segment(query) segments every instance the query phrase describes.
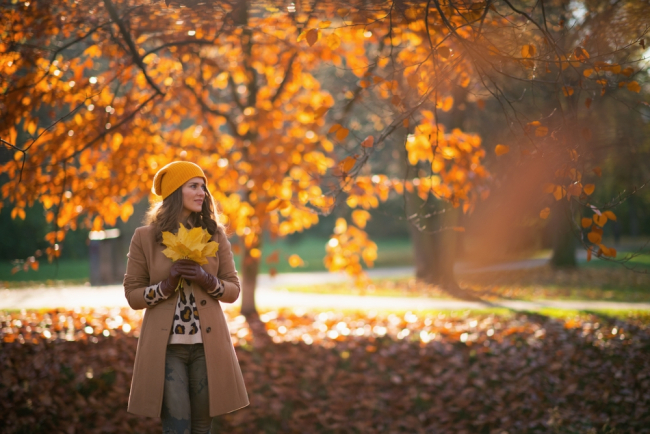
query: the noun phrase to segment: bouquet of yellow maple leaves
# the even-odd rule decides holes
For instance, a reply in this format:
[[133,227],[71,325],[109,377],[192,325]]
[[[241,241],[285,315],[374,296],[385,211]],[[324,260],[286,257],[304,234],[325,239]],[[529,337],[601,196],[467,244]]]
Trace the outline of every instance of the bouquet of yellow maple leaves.
[[[177,235],[166,231],[162,233],[163,239],[163,244],[167,247],[162,253],[174,262],[183,259],[189,259],[201,265],[208,263],[207,257],[215,257],[219,247],[219,243],[211,241],[211,236],[206,229],[199,227],[188,229],[181,223]],[[183,279],[181,278],[176,290],[183,286]]]

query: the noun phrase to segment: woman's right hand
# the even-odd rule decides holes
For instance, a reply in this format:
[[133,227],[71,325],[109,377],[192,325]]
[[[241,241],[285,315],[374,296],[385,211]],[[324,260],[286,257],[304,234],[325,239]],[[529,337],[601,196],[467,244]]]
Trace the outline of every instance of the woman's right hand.
[[177,287],[184,272],[188,271],[188,267],[192,267],[193,261],[187,260],[178,260],[172,264],[170,272],[170,276],[165,280],[161,282],[160,289],[164,296],[168,297],[173,294]]

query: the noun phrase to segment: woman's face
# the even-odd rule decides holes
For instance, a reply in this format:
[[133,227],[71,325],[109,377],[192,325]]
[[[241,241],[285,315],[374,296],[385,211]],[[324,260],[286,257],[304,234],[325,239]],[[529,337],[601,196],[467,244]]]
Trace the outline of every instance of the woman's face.
[[183,201],[184,210],[188,215],[192,212],[201,212],[203,203],[205,199],[206,193],[205,189],[206,189],[204,180],[200,177],[195,177],[186,182],[182,187]]

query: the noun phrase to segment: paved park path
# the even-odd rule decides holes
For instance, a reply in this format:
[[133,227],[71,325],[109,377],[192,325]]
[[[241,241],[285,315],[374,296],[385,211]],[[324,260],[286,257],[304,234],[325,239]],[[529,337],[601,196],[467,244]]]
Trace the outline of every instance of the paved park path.
[[[324,272],[299,272],[282,274],[272,277],[263,274],[258,277],[258,288],[256,292],[256,303],[259,308],[266,309],[287,307],[296,308],[384,310],[414,310],[479,309],[489,307],[503,307],[518,310],[536,310],[548,308],[579,310],[621,309],[650,310],[650,303],[634,303],[599,301],[582,301],[544,300],[528,301],[502,300],[495,302],[480,302],[451,299],[438,299],[422,297],[388,297],[288,292],[287,287],[327,283],[344,282],[349,280],[348,276]],[[99,307],[128,307],[121,284],[97,287],[83,286],[73,286],[8,289],[0,290],[0,310],[13,309]],[[527,260],[470,269],[460,264],[457,268],[457,272],[464,273],[532,268],[544,265],[547,259],[530,259]],[[410,267],[369,270],[369,274],[372,279],[406,277],[414,276],[414,269]]]

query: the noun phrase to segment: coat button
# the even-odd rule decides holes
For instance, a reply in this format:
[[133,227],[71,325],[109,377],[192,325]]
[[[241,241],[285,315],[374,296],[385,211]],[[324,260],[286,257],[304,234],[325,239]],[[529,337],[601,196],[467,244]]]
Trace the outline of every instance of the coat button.
[[203,300],[199,303],[203,306],[207,305],[206,304],[206,300]]
[[211,329],[211,327],[207,327],[206,332],[206,333],[210,333]]

